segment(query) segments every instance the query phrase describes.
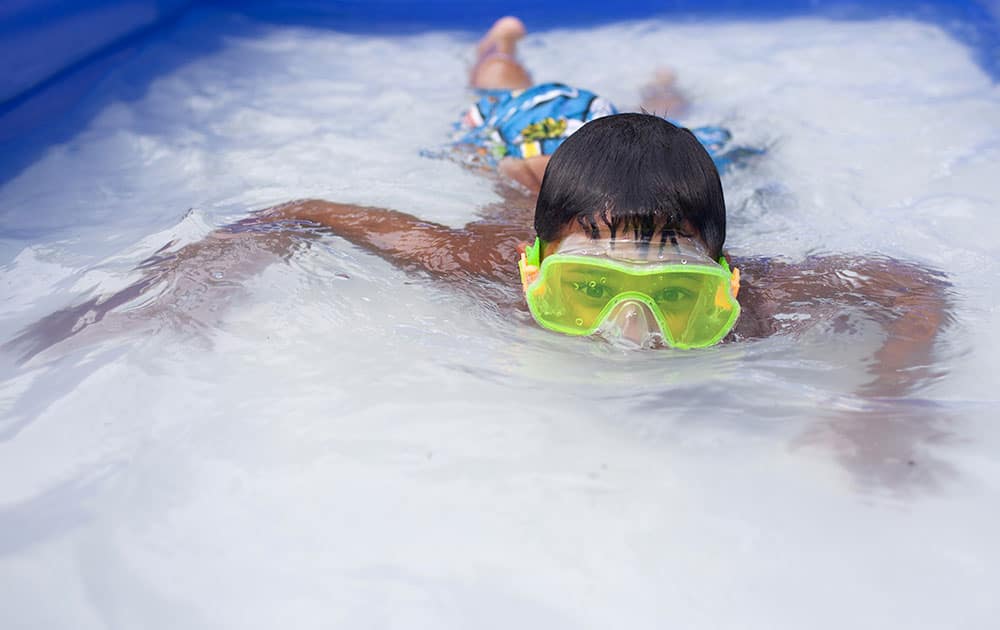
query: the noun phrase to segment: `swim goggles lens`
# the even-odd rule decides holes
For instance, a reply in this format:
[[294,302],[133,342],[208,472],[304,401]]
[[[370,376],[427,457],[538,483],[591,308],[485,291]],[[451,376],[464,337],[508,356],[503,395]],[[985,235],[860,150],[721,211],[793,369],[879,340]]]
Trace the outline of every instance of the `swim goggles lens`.
[[548,256],[538,265],[541,242],[537,241],[523,256],[520,264],[522,279],[529,308],[536,321],[545,328],[571,335],[590,335],[595,333],[616,306],[627,300],[643,302],[653,314],[667,343],[675,348],[692,348],[709,346],[719,342],[732,329],[741,311],[734,296],[732,274],[724,258],[717,263],[706,256],[688,256],[683,260],[623,261],[606,256],[557,252]]

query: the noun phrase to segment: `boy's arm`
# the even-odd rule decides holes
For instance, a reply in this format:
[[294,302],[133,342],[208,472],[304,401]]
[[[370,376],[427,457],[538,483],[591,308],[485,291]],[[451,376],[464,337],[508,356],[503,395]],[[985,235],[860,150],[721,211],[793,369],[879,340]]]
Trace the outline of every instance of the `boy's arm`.
[[890,259],[858,259],[834,256],[810,259],[801,264],[789,264],[778,261],[742,261],[739,265],[749,281],[745,291],[740,294],[745,316],[737,324],[739,332],[748,337],[766,336],[784,328],[776,325],[774,316],[791,304],[812,305],[822,317],[829,317],[831,307],[837,312],[836,304],[862,310],[865,316],[882,327],[885,336],[882,344],[872,355],[869,370],[873,378],[857,393],[868,398],[903,396],[933,374],[932,365],[934,345],[939,333],[951,320],[947,295],[949,285],[942,275]]
[[[20,331],[16,336],[0,345],[0,351],[13,352],[22,363],[50,347],[74,337],[81,339],[113,335],[119,331],[136,328],[154,321],[163,323],[217,318],[219,306],[226,303],[233,293],[239,291],[243,282],[277,259],[288,256],[296,246],[316,236],[308,231],[289,227],[281,230],[216,230],[200,241],[172,250],[172,241],[135,267],[141,275],[135,282],[111,294],[98,294],[45,316]],[[150,292],[156,295],[155,301],[145,298]]]
[[[459,230],[424,221],[400,212],[307,199],[277,206],[215,231],[202,240],[170,252],[170,243],[138,266],[143,276],[127,287],[109,295],[98,295],[41,318],[1,346],[0,350],[15,352],[23,362],[52,346],[91,329],[100,321],[105,332],[130,327],[127,305],[156,290],[156,303],[141,308],[144,317],[197,318],[196,311],[203,307],[213,313],[226,292],[240,289],[242,282],[276,260],[288,256],[298,244],[318,237],[314,226],[318,225],[402,267],[424,270],[444,278],[460,278],[479,273],[516,285],[516,243],[527,238],[524,232],[504,223],[475,222]],[[192,302],[190,295],[202,296]]]
[[403,266],[416,265],[432,272],[446,273],[454,267],[451,253],[458,236],[457,231],[445,226],[425,221],[397,211],[310,199],[290,202],[261,212],[235,225],[254,225],[308,222],[328,228],[334,234]]
[[895,397],[904,394],[926,379],[933,376],[932,363],[934,345],[939,333],[951,320],[947,297],[948,284],[941,276],[904,264],[891,261],[877,266],[871,271],[870,282],[876,290],[872,292],[886,317],[886,339],[876,352],[871,370],[875,378],[864,387],[864,394],[877,397]]
[[403,212],[316,200],[299,200],[268,209],[236,225],[307,221],[328,228],[331,232],[404,268],[422,270],[444,278],[462,278],[471,275],[483,275],[503,280],[512,279],[517,259],[516,244],[528,238],[529,229],[500,222],[476,221],[458,229],[422,220]]

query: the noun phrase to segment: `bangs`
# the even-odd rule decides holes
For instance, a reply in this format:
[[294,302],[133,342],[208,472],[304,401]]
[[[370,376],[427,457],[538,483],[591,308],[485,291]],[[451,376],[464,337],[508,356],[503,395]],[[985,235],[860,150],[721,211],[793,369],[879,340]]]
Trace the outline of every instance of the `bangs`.
[[621,239],[642,242],[651,242],[655,238],[659,238],[665,243],[672,233],[686,237],[696,237],[700,236],[679,211],[657,210],[650,212],[632,210],[620,211],[613,209],[606,209],[601,211],[577,216],[576,222],[591,239]]

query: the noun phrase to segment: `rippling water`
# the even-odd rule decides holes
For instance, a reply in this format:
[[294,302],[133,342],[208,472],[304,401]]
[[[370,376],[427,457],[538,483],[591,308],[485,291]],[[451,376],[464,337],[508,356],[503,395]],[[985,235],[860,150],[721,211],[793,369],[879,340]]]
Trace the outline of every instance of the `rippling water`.
[[[802,262],[818,256],[901,260],[945,274],[951,322],[906,392],[889,398],[865,394],[882,329],[851,308],[845,321],[799,327],[792,307],[785,333],[694,352],[634,352],[546,333],[516,306],[516,288],[476,281],[452,284],[395,267],[333,236],[306,231],[216,242],[202,256],[175,265],[174,253],[255,210],[303,196],[385,207],[459,227],[490,204],[511,203],[491,179],[450,161],[421,158],[420,150],[440,146],[467,97],[463,84],[473,33],[378,37],[285,27],[250,27],[222,14],[192,16],[105,79],[89,98],[96,117],[0,187],[0,344],[0,566],[0,619],[14,628],[425,627],[991,628],[995,617],[1000,432],[994,424],[998,347],[996,209],[1000,200],[1000,92],[961,45],[933,26],[909,21],[673,24],[650,22],[531,34],[522,51],[536,78],[586,85],[627,109],[658,65],[674,65],[694,104],[686,123],[726,125],[743,144],[769,147],[767,156],[724,177],[730,220],[728,246],[737,258]],[[219,50],[192,60],[184,54],[214,28],[234,33]],[[139,94],[131,87],[156,68],[170,68]]]

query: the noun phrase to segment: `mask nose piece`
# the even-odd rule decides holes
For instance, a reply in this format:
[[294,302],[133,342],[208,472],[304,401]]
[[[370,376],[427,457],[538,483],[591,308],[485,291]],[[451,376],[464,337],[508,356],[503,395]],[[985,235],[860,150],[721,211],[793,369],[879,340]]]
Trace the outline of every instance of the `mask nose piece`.
[[626,300],[615,307],[602,324],[598,332],[602,337],[612,342],[624,342],[628,345],[632,345],[640,347],[648,347],[656,340],[658,340],[661,333],[659,325],[648,306],[637,300]]

